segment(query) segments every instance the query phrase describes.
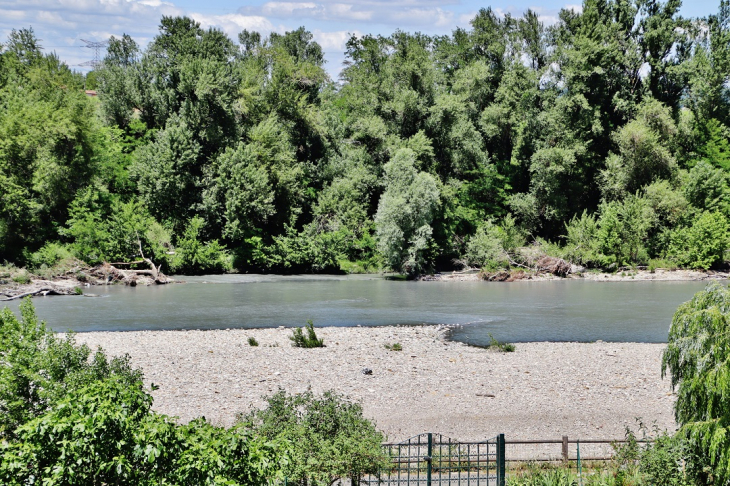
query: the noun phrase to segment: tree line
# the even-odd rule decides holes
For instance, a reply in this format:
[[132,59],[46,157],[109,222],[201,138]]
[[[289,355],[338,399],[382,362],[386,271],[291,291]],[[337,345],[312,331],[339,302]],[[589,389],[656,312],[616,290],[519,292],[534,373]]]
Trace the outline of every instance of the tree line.
[[[581,11],[563,9],[556,24],[546,26],[532,10],[517,18],[482,8],[466,28],[441,37],[398,31],[389,36],[352,36],[346,44],[346,62],[338,81],[328,78],[322,49],[305,29],[267,35],[243,30],[236,40],[185,17],[162,17],[157,37],[143,50],[130,36],[112,37],[103,64],[86,76],[73,72],[53,54],[44,54],[32,29],[12,30],[0,53],[0,253],[5,260],[30,267],[51,266],[70,256],[87,262],[128,261],[143,252],[168,271],[186,273],[227,271],[320,272],[392,270],[410,275],[459,266],[499,268],[526,260],[525,246],[587,267],[606,268],[651,264],[705,269],[723,265],[727,258],[730,209],[730,3],[722,0],[716,13],[703,18],[682,18],[679,0],[586,0]],[[97,88],[98,98],[85,96],[83,86]]]

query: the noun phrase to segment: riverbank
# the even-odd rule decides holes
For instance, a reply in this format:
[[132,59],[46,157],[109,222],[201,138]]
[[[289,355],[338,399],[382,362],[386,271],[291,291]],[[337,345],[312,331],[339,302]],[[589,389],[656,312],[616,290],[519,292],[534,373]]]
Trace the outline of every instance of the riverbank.
[[153,265],[152,270],[141,270],[121,269],[109,264],[104,264],[89,268],[80,262],[78,266],[67,270],[60,274],[46,278],[31,274],[27,270],[14,267],[11,272],[9,268],[6,275],[0,275],[0,297],[0,302],[18,299],[29,296],[68,295],[83,295],[86,289],[93,286],[120,284],[134,287],[171,283],[175,281],[161,273]]
[[[541,439],[562,437],[615,439],[623,437],[626,426],[635,428],[637,417],[662,429],[675,430],[672,408],[675,399],[668,381],[660,378],[661,352],[665,345],[630,343],[519,343],[514,353],[501,353],[445,340],[446,327],[426,326],[421,327],[317,328],[317,335],[325,340],[326,348],[301,349],[290,346],[291,329],[188,331],[95,332],[77,334],[77,341],[94,347],[101,346],[111,355],[130,353],[133,365],[144,369],[146,382],[160,387],[153,392],[155,409],[187,421],[202,415],[217,423],[232,424],[237,414],[263,405],[262,396],[275,393],[280,387],[293,394],[310,388],[317,393],[331,389],[362,402],[365,414],[393,441],[431,430],[460,440],[478,440],[504,432],[512,438]],[[401,343],[403,351],[388,351],[385,344]],[[246,341],[253,336],[261,345],[252,348]],[[371,375],[361,372],[366,368],[373,370]]]
[[[653,271],[636,269],[610,273],[591,271],[586,271],[569,274],[565,277],[561,277],[545,272],[535,274],[521,271],[517,273],[501,272],[505,275],[494,275],[488,280],[497,281],[515,281],[519,280],[546,281],[569,279],[585,280],[605,282],[654,281],[705,281],[726,280],[730,279],[730,272],[713,270],[657,269]],[[479,271],[467,271],[464,272],[439,273],[422,278],[423,281],[481,281],[485,279]]]

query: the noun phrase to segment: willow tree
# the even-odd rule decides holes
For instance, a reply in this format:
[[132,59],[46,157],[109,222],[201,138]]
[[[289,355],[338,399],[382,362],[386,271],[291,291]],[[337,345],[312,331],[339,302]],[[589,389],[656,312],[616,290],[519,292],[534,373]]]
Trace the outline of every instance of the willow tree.
[[673,387],[678,387],[678,394],[675,406],[675,417],[680,427],[677,435],[686,441],[688,455],[687,460],[688,472],[697,480],[696,484],[728,484],[730,477],[730,377],[730,289],[715,282],[695,295],[692,300],[681,305],[675,313],[669,334],[669,342],[662,359],[662,375],[669,371]]

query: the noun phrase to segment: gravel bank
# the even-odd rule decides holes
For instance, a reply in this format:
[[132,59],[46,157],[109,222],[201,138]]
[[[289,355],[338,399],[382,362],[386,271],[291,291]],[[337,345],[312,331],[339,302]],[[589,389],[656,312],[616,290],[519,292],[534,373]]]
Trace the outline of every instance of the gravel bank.
[[[675,429],[672,407],[675,399],[668,381],[660,378],[660,362],[663,345],[631,343],[518,343],[516,352],[504,354],[443,340],[446,329],[431,327],[317,328],[327,347],[318,349],[291,348],[288,329],[189,331],[98,332],[77,334],[77,342],[103,347],[111,355],[129,353],[135,366],[143,368],[147,382],[160,386],[154,393],[154,409],[186,421],[202,415],[219,424],[230,424],[238,413],[263,405],[261,397],[282,388],[293,393],[311,388],[316,392],[333,389],[363,403],[365,413],[394,441],[431,430],[461,440],[479,440],[502,432],[516,439],[541,439],[561,437],[614,439],[623,437],[626,425],[635,428],[637,417],[671,431]],[[404,351],[387,351],[383,345],[398,342]],[[253,348],[247,344],[248,336],[257,339],[261,345]],[[372,369],[372,375],[362,374],[363,367]]]

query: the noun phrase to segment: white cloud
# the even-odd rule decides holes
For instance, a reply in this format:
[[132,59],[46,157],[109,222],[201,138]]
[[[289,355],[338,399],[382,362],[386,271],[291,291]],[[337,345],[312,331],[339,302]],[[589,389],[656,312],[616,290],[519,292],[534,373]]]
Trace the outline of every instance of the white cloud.
[[345,31],[323,32],[316,29],[313,33],[313,38],[322,48],[326,52],[338,52],[343,53],[345,50],[346,44],[352,34],[353,34],[359,37],[363,34],[358,31]]
[[469,13],[460,15],[458,18],[457,23],[458,26],[464,28],[470,27],[470,23],[472,19],[477,16],[478,11],[474,11]]
[[236,40],[239,33],[244,30],[255,31],[264,34],[277,30],[269,20],[262,16],[248,16],[236,13],[235,14],[213,15],[206,15],[198,13],[191,13],[190,16],[201,24],[202,27],[216,27],[220,29],[233,39]]
[[411,8],[407,9],[393,11],[390,16],[390,20],[400,24],[408,25],[446,27],[454,25],[454,16],[453,12],[445,11],[440,8]]

